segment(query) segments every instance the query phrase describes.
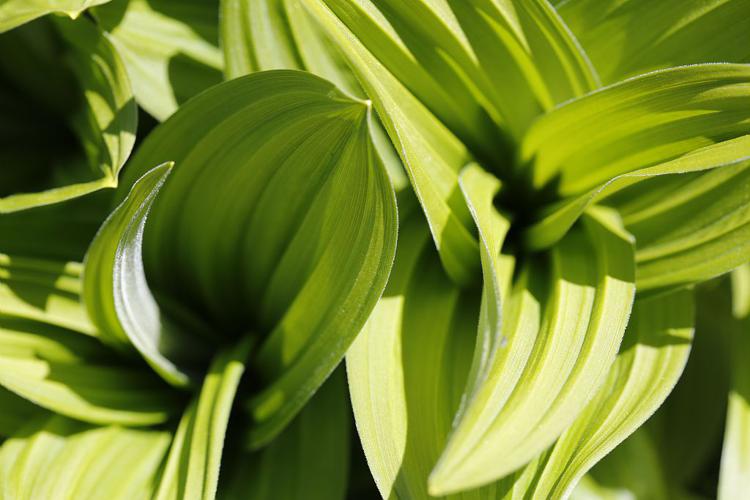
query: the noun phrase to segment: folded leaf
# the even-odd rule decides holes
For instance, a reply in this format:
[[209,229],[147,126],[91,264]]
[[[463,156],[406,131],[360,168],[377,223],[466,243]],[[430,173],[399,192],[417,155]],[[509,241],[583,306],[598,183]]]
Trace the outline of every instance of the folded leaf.
[[[634,235],[638,243],[637,260],[637,282],[639,291],[701,282],[730,271],[750,258],[750,207],[747,194],[750,190],[750,161],[706,172],[679,176],[671,186],[666,185],[661,189],[651,189],[655,181],[646,181],[620,194],[636,202],[631,204],[617,203],[628,231]],[[659,200],[653,199],[647,206],[642,203],[650,190],[661,196]]]
[[169,454],[159,479],[155,500],[182,499],[186,498],[208,500],[215,498],[218,482],[223,446],[230,413],[240,379],[244,371],[252,342],[251,337],[246,337],[235,346],[223,350],[214,358],[204,380],[199,394],[190,404],[184,413],[174,437]]
[[64,13],[68,15],[72,18],[76,18],[85,10],[90,7],[108,2],[110,0],[6,0],[0,6],[0,33],[4,32],[37,18],[50,13]]
[[[704,64],[669,69],[634,78],[597,91],[562,105],[536,122],[525,139],[521,151],[522,161],[527,162],[532,170],[533,184],[539,188],[553,181],[558,193],[564,197],[583,193],[617,176],[647,167],[653,167],[682,157],[701,148],[715,147],[717,164],[726,163],[726,149],[722,142],[748,135],[750,131],[750,89],[750,65],[726,64]],[[740,149],[732,149],[738,156],[746,158],[750,155],[745,141]],[[680,165],[672,165],[673,170],[680,171]],[[691,158],[682,158],[689,165]]]
[[334,373],[287,428],[265,448],[253,453],[243,450],[234,455],[226,456],[221,472],[218,498],[229,500],[237,499],[260,500],[271,498],[282,500],[296,500],[302,498],[313,500],[342,500],[346,497],[349,462],[349,449],[350,419],[344,373],[339,370]]
[[302,0],[315,20],[320,23],[326,33],[341,50],[365,92],[372,101],[387,132],[400,156],[417,197],[422,206],[445,269],[454,281],[465,285],[475,280],[479,270],[479,262],[471,217],[463,199],[458,196],[458,172],[468,161],[469,153],[464,145],[392,74],[374,56],[321,0]]
[[180,398],[141,364],[120,359],[94,338],[49,324],[11,316],[0,316],[0,385],[41,406],[57,413],[88,422],[101,424],[150,425],[166,421],[180,402]]
[[[221,43],[226,62],[224,74],[227,80],[255,72],[276,69],[295,69],[308,71],[330,81],[350,95],[364,98],[365,94],[341,54],[302,5],[300,0],[222,0],[220,22]],[[398,155],[379,120],[375,119],[371,125],[374,143],[386,167],[397,192],[408,186],[408,180]]]
[[[347,354],[347,370],[350,394],[359,436],[373,477],[383,498],[419,499],[428,497],[427,478],[444,445],[453,416],[458,408],[472,357],[479,300],[476,294],[458,289],[443,272],[437,256],[430,246],[428,229],[418,216],[403,220],[396,261],[387,289],[358,337]],[[467,494],[466,498],[496,498],[489,487],[480,497]]]
[[517,477],[533,478],[533,496],[540,498],[568,498],[579,479],[593,466],[645,422],[664,401],[681,375],[690,352],[693,329],[693,291],[682,290],[671,294],[662,295],[649,299],[637,299],[621,349],[606,381],[576,420],[557,441],[552,449]]
[[583,227],[574,229],[551,252],[549,261],[531,260],[518,270],[519,277],[503,304],[502,341],[487,365],[483,382],[462,407],[456,418],[450,439],[430,478],[430,491],[437,494],[462,490],[501,478],[523,465],[549,446],[578,416],[583,406],[594,394],[613,361],[627,324],[635,290],[632,239],[607,212],[596,212],[583,218]]
[[[130,153],[134,143],[137,118],[136,107],[124,67],[113,47],[95,25],[83,19],[76,22],[55,17],[54,25],[61,36],[62,54],[56,49],[57,37],[49,32],[46,23],[37,22],[0,37],[1,66],[9,75],[9,82],[0,88],[3,121],[13,130],[4,162],[20,165],[31,159],[32,175],[13,180],[0,190],[0,213],[55,203],[116,185],[119,171]],[[33,92],[46,92],[46,88],[39,89],[39,83],[27,89],[27,80],[45,73],[50,65],[51,75],[61,74],[63,92],[51,92],[49,97],[37,98]],[[53,127],[56,146],[43,153],[29,150],[29,140],[36,145],[40,134],[50,134],[48,122],[51,118],[59,122]],[[19,99],[34,103],[25,107],[17,105]],[[67,134],[76,136],[80,144],[77,148],[70,148],[76,141]],[[36,120],[28,118],[29,111],[39,114]],[[13,127],[15,122],[21,122],[25,126]],[[39,37],[46,40],[46,44],[37,42]],[[7,171],[24,170],[18,167]]]
[[184,386],[191,382],[192,368],[212,349],[197,336],[188,334],[178,325],[163,316],[147,282],[142,259],[143,234],[145,223],[152,205],[171,169],[171,164],[164,164],[151,170],[135,183],[127,197],[115,210],[104,223],[91,244],[85,260],[84,297],[88,313],[100,331],[102,340],[124,350],[134,347],[157,373],[169,383],[178,386]]
[[613,82],[624,77],[672,66],[710,62],[750,62],[750,48],[746,42],[750,24],[748,0],[661,0],[657,3],[649,0],[563,0],[558,7],[559,12],[580,41],[605,82]]
[[161,162],[173,160],[176,166],[155,200],[143,232],[143,257],[148,284],[152,286],[163,316],[181,320],[185,336],[202,337],[217,344],[252,330],[261,340],[253,361],[260,382],[248,405],[255,423],[251,430],[255,444],[265,444],[288,423],[335,367],[364,322],[385,286],[395,249],[397,219],[393,189],[369,136],[369,106],[344,95],[329,83],[304,72],[279,70],[250,75],[219,84],[182,106],[178,112],[149,136],[129,165],[124,185]]
[[14,436],[7,440],[0,449],[0,497],[17,499],[46,498],[103,498],[123,500],[150,499],[153,493],[153,485],[161,462],[169,445],[170,433],[160,430],[138,430],[113,426],[95,427],[59,416],[46,416],[32,421]]
[[81,267],[79,263],[19,257],[0,254],[0,314],[13,316],[55,325],[88,335],[97,335],[98,333],[88,317],[80,299],[81,285]]
[[750,294],[750,264],[745,264],[732,272],[732,316],[728,318],[724,314],[720,318],[720,327],[727,328],[730,338],[732,369],[731,383],[722,452],[718,494],[720,500],[740,498],[750,489],[750,373],[747,360],[750,355]]
[[639,429],[598,463],[591,472],[582,478],[571,495],[571,500],[616,500],[624,498],[648,498],[654,500],[670,500],[670,491],[662,470],[659,456],[650,436],[645,429]]
[[223,59],[218,43],[218,0],[115,0],[93,10],[93,14],[122,58],[133,85],[133,91],[139,105],[158,120],[165,120],[186,100],[220,81]]

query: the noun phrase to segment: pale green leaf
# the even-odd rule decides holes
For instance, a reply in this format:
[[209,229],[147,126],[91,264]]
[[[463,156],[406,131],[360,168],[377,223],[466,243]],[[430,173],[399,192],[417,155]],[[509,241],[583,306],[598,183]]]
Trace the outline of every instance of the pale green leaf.
[[162,430],[137,430],[115,426],[95,427],[59,416],[52,416],[35,419],[0,447],[0,498],[27,500],[49,498],[70,500],[104,498],[115,500],[145,500],[152,497],[153,485],[161,463],[169,445],[170,434]]
[[571,500],[634,500],[640,498],[655,500],[669,500],[668,488],[661,465],[660,458],[649,435],[643,428],[633,434],[598,463],[593,470],[580,481],[571,495]]
[[385,287],[395,249],[397,225],[394,194],[387,175],[370,139],[369,106],[342,94],[330,83],[304,72],[280,70],[254,74],[219,84],[182,106],[178,112],[150,135],[128,167],[125,179],[134,179],[156,164],[173,159],[176,166],[157,197],[143,233],[145,273],[165,316],[184,320],[186,335],[199,336],[201,322],[214,343],[251,331],[261,339],[253,362],[260,380],[248,404],[255,424],[250,428],[255,444],[263,444],[278,434],[337,365]]
[[218,43],[218,20],[219,6],[217,0],[115,0],[93,10],[94,15],[123,59],[133,85],[133,91],[140,106],[159,120],[166,120],[184,101],[220,81],[223,59]]
[[[641,76],[607,87],[562,105],[538,121],[524,140],[521,156],[532,170],[534,186],[540,187],[553,182],[557,192],[564,197],[583,193],[617,176],[677,159],[702,148],[718,147],[715,158],[709,153],[703,155],[700,163],[708,166],[698,167],[691,157],[683,159],[684,165],[674,164],[668,167],[677,172],[689,168],[694,170],[709,167],[712,159],[721,164],[727,163],[728,153],[721,142],[744,137],[750,132],[750,65],[726,64],[707,64],[668,69]],[[730,149],[739,157],[747,157],[750,153],[745,140]]]
[[[428,499],[427,478],[444,445],[454,415],[459,406],[472,356],[480,297],[456,287],[444,273],[437,256],[429,244],[428,230],[418,216],[403,221],[396,261],[387,289],[358,337],[347,354],[347,370],[350,394],[359,436],[373,477],[383,498]],[[477,494],[468,493],[461,498],[495,498],[496,492],[490,487]]]
[[750,366],[747,361],[750,357],[750,297],[748,293],[750,286],[750,264],[745,264],[732,272],[732,316],[721,321],[720,325],[728,329],[731,351],[732,373],[722,453],[718,493],[719,500],[742,499],[750,489]]
[[245,369],[253,338],[246,337],[235,346],[223,349],[215,357],[205,377],[199,394],[186,409],[174,437],[169,454],[159,479],[155,500],[185,499],[208,500],[215,498],[226,431],[232,406],[240,380]]
[[613,82],[624,77],[672,66],[710,62],[750,62],[750,46],[747,34],[750,30],[750,2],[746,0],[643,0],[564,0],[557,6],[560,13],[582,44],[605,82]]
[[80,300],[81,286],[81,267],[79,263],[19,257],[0,254],[0,314],[13,316],[46,323],[58,326],[88,335],[98,335],[92,324]]
[[62,13],[66,14],[72,18],[76,18],[86,9],[93,6],[106,3],[110,0],[4,0],[0,5],[0,33],[4,32],[30,21],[50,13]]
[[0,385],[43,407],[66,416],[93,423],[133,425],[149,425],[167,421],[181,399],[141,364],[118,358],[95,338],[49,324],[16,317],[2,315],[0,319]]
[[501,478],[522,466],[550,445],[576,418],[601,384],[615,357],[627,324],[635,291],[633,239],[619,227],[618,222],[610,213],[598,211],[584,217],[582,227],[573,229],[551,252],[549,261],[531,260],[518,270],[520,277],[504,300],[502,334],[505,340],[499,344],[486,366],[483,383],[473,392],[458,414],[448,443],[430,478],[430,491],[440,494],[467,489]]
[[636,301],[620,352],[604,384],[580,415],[555,444],[553,448],[525,471],[525,475],[533,474],[533,495],[539,498],[567,498],[578,481],[587,471],[645,422],[664,401],[681,375],[689,356],[693,331],[693,291],[680,290],[674,293]]

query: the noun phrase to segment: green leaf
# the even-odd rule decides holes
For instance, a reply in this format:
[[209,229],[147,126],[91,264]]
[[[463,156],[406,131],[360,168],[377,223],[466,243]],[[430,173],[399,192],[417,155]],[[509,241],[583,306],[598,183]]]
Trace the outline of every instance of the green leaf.
[[[226,63],[224,72],[227,80],[255,72],[277,69],[296,69],[308,71],[330,81],[350,95],[364,98],[365,94],[341,54],[298,0],[222,0],[220,21],[221,41]],[[373,141],[388,171],[397,193],[408,186],[408,179],[397,153],[386,134],[379,120],[374,120],[372,129]]]
[[558,440],[552,449],[524,471],[523,475],[533,479],[533,496],[540,498],[567,498],[580,478],[593,466],[645,422],[664,401],[683,372],[690,350],[693,333],[693,291],[680,290],[674,293],[661,295],[653,298],[636,300],[623,344],[605,382],[577,419]]
[[11,316],[0,316],[0,385],[41,406],[57,413],[88,422],[101,424],[148,425],[162,423],[170,417],[180,398],[141,365],[120,359],[95,339],[86,335],[49,324]]
[[560,13],[580,41],[605,82],[613,82],[624,77],[672,66],[710,62],[750,62],[750,47],[747,42],[747,34],[750,29],[750,18],[747,14],[750,8],[749,0],[661,0],[657,3],[649,0],[563,0],[558,7]]
[[47,323],[92,336],[98,333],[90,321],[80,300],[81,286],[81,267],[79,263],[19,257],[0,254],[0,314],[12,316]]
[[0,33],[7,31],[32,20],[50,13],[62,13],[66,14],[72,18],[76,18],[85,10],[90,7],[108,2],[110,0],[5,0],[0,6]]
[[[21,147],[22,153],[3,161],[21,164],[31,155],[34,175],[4,187],[0,193],[0,214],[63,201],[116,185],[119,171],[130,153],[135,141],[137,111],[124,67],[114,49],[96,26],[84,19],[75,21],[55,17],[54,25],[61,36],[62,55],[54,49],[56,37],[45,29],[46,24],[38,22],[3,36],[0,40],[3,67],[10,76],[9,85],[1,90],[4,121],[17,137],[12,136],[8,142],[11,149]],[[50,92],[50,97],[24,96],[27,80],[47,71],[49,65],[51,75],[62,74],[62,87],[71,82],[70,92]],[[48,157],[37,158],[38,153],[23,148],[23,144],[31,140],[38,141],[37,134],[43,134],[49,117],[63,121],[56,130],[60,151],[53,150]],[[32,104],[22,110],[15,100],[21,98],[52,106],[41,113],[40,121],[32,120],[29,126],[13,127],[12,123],[30,121],[22,114],[38,109]],[[81,144],[72,151],[66,133],[74,133]],[[47,42],[41,43],[38,35]],[[47,92],[37,88],[36,92]]]
[[[690,157],[682,159],[693,169],[708,168],[712,158],[719,164],[727,163],[728,152],[723,142],[750,134],[750,92],[747,85],[750,80],[750,65],[724,64],[707,64],[668,69],[637,77],[599,90],[559,107],[538,121],[525,139],[521,151],[522,161],[529,162],[535,187],[541,187],[553,181],[558,193],[564,197],[583,193],[619,175],[678,159],[701,148],[716,147],[717,154],[714,158],[705,149],[701,163],[707,165],[699,168]],[[748,157],[746,139],[730,150],[739,157]],[[687,165],[672,164],[669,169],[678,172]]]
[[140,106],[159,120],[165,120],[186,100],[220,81],[223,60],[218,41],[218,20],[219,6],[217,0],[115,0],[93,10],[95,17],[123,59],[133,85],[133,91]]
[[459,195],[458,172],[468,161],[469,153],[453,134],[440,123],[409,90],[378,61],[327,6],[317,0],[310,2],[305,1],[305,6],[309,8],[312,16],[322,25],[326,33],[342,51],[365,93],[372,99],[376,110],[405,167],[415,193],[422,206],[446,271],[457,283],[466,284],[474,280],[479,270],[479,262],[471,217],[463,199]]
[[[350,394],[358,432],[372,475],[383,498],[427,499],[427,478],[444,445],[454,415],[459,406],[472,356],[479,303],[477,294],[457,288],[443,272],[437,256],[429,244],[429,232],[419,216],[403,220],[396,260],[387,289],[362,331],[347,354],[347,370]],[[490,494],[480,498],[494,498],[491,489],[486,489]]]
[[627,498],[648,498],[654,500],[666,500],[670,498],[668,488],[658,453],[648,433],[643,429],[639,429],[598,463],[590,473],[582,478],[571,495],[571,500],[615,500]]
[[165,316],[184,319],[189,313],[194,321],[184,321],[186,334],[199,337],[201,323],[210,325],[203,329],[215,344],[252,330],[261,340],[253,362],[259,378],[259,392],[250,398],[249,407],[255,424],[250,431],[257,446],[268,441],[288,423],[339,362],[384,289],[394,254],[397,226],[394,192],[370,138],[369,107],[342,94],[330,83],[303,72],[281,70],[254,74],[217,85],[189,102],[148,137],[129,166],[124,179],[135,179],[154,165],[173,159],[175,168],[158,195],[143,233],[145,273]]
[[750,427],[750,370],[747,361],[750,356],[750,294],[750,264],[745,264],[732,272],[732,317],[720,316],[721,326],[728,329],[731,352],[732,371],[725,431],[722,452],[718,494],[720,500],[739,498],[750,489]]
[[319,390],[295,419],[279,436],[266,447],[252,454],[243,449],[236,455],[228,455],[222,467],[218,499],[233,499],[262,500],[270,498],[281,500],[296,500],[302,498],[313,500],[343,500],[346,496],[347,476],[349,465],[349,452],[350,416],[347,402],[346,381],[343,371],[337,370]]
[[204,380],[200,393],[190,404],[183,415],[173,441],[158,483],[158,489],[154,497],[157,500],[180,499],[188,498],[209,500],[215,498],[226,431],[232,406],[241,377],[244,371],[252,342],[252,337],[246,337],[235,346],[220,351],[213,360]]
[[172,167],[167,163],[154,168],[135,183],[127,196],[104,223],[91,244],[85,260],[84,298],[89,316],[99,329],[103,341],[123,350],[134,347],[160,376],[169,383],[178,386],[185,386],[191,382],[191,368],[205,353],[206,345],[194,336],[186,335],[182,328],[162,316],[159,305],[153,296],[147,282],[142,259],[143,234],[145,223],[152,205]]
[[39,406],[35,405],[27,400],[0,386],[0,408],[2,408],[2,412],[0,412],[0,443],[3,438],[9,437],[28,424],[29,421],[38,417],[46,413],[44,409]]
[[[635,236],[638,243],[637,260],[637,282],[639,291],[684,285],[704,281],[725,273],[746,261],[750,255],[750,207],[747,194],[750,190],[750,162],[746,161],[737,165],[681,176],[669,185],[663,183],[662,189],[654,189],[654,181],[646,181],[622,193],[622,197],[631,200],[630,204],[616,203],[628,230]],[[649,205],[644,205],[649,192],[661,198],[651,198]]]
[[170,433],[159,430],[137,430],[115,426],[95,427],[59,416],[51,416],[33,420],[0,448],[0,496],[11,499],[52,498],[103,498],[124,500],[152,498],[153,484],[170,441]]
[[0,253],[44,260],[81,262],[95,234],[109,213],[114,190],[101,190],[90,194],[57,203],[0,215],[0,234],[12,235],[12,237],[0,239]]
[[551,444],[577,418],[583,406],[595,393],[614,360],[628,320],[635,290],[632,238],[620,228],[617,220],[608,212],[598,211],[584,217],[582,227],[574,229],[551,252],[549,260],[531,260],[517,270],[519,276],[503,305],[502,337],[484,370],[483,382],[471,393],[457,416],[446,448],[430,477],[430,492],[441,494],[471,488],[505,476],[526,463]]

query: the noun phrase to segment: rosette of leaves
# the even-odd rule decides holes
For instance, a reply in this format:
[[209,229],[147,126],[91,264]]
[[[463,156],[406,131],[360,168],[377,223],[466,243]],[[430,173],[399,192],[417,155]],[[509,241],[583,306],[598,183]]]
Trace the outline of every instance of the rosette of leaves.
[[[650,483],[640,494],[658,497],[688,490],[689,468],[669,470],[681,425],[672,423],[692,376],[648,426],[633,434],[660,407],[680,379],[691,350],[696,315],[725,314],[735,351],[719,490],[724,499],[746,490],[748,417],[742,352],[750,239],[750,4],[745,0],[686,1],[516,0],[227,0],[217,1],[115,0],[108,2],[8,2],[0,7],[0,25],[15,48],[25,36],[30,55],[7,60],[8,130],[45,140],[34,152],[12,139],[0,153],[15,161],[33,157],[43,177],[3,166],[5,213],[0,220],[0,368],[1,402],[0,495],[11,498],[344,498],[349,458],[347,395],[340,363],[346,354],[346,378],[359,440],[378,491],[383,498],[565,498],[577,494],[607,495],[596,481],[627,482],[622,463],[641,456]],[[60,67],[77,99],[47,94],[38,68],[58,62],[60,50],[72,53]],[[733,276],[735,313],[728,313],[729,295],[696,293],[696,286],[739,268]],[[141,132],[134,157],[136,105],[163,124]],[[69,136],[36,129],[55,119]],[[79,177],[73,157],[84,159],[89,177]],[[50,34],[42,44],[33,33],[37,28]]]

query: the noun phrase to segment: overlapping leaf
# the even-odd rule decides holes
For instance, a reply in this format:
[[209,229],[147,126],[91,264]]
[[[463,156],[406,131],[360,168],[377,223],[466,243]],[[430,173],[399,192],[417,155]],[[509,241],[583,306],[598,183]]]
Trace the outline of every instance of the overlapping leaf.
[[0,32],[4,32],[37,18],[41,17],[49,13],[62,13],[66,14],[72,18],[76,18],[85,10],[90,7],[108,2],[110,0],[6,0],[0,6]]
[[[552,181],[565,199],[542,212],[542,217],[526,231],[525,241],[532,248],[542,248],[556,242],[590,204],[635,183],[629,194],[619,196],[636,200],[641,209],[638,215],[632,214],[626,225],[638,241],[639,289],[656,288],[704,280],[731,270],[747,258],[746,237],[748,217],[744,179],[750,154],[750,140],[748,123],[750,67],[743,65],[716,64],[676,68],[639,77],[604,89],[562,106],[539,121],[526,139],[523,150],[538,186]],[[688,175],[670,175],[671,179],[641,180],[656,176],[692,173]],[[637,211],[606,200],[626,213]],[[567,133],[564,140],[557,133],[563,129],[576,131]],[[706,216],[695,220],[684,211]],[[713,212],[703,211],[706,205],[716,205]],[[658,233],[665,226],[674,230]]]
[[158,500],[182,499],[186,498],[212,500],[216,495],[225,436],[231,409],[241,377],[244,372],[252,342],[251,337],[246,337],[235,346],[222,350],[213,360],[204,380],[199,394],[186,409],[175,435],[163,470],[160,474],[159,485],[154,498]]
[[336,371],[326,382],[289,426],[268,446],[254,453],[241,449],[230,455],[222,466],[218,499],[233,499],[264,500],[271,497],[280,500],[295,500],[301,498],[312,500],[341,500],[345,498],[349,465],[349,448],[350,420],[346,394],[346,383],[343,371]]
[[725,500],[742,497],[750,487],[750,414],[750,372],[747,361],[750,351],[750,264],[745,264],[732,272],[732,317],[721,322],[721,327],[727,328],[731,347],[732,372],[725,431],[722,452],[718,494],[719,500]]
[[750,62],[750,48],[747,43],[747,34],[750,29],[750,3],[746,0],[661,0],[657,2],[646,0],[562,0],[558,6],[559,12],[580,41],[605,82],[613,82],[624,77],[672,66],[711,62]]
[[141,430],[112,426],[96,427],[59,416],[43,416],[31,421],[15,435],[5,442],[0,450],[0,497],[9,499],[60,498],[92,499],[101,498],[124,500],[151,498],[155,481],[160,465],[169,445],[170,433],[162,430]]
[[[367,105],[344,96],[329,83],[311,75],[293,71],[277,71],[253,75],[221,84],[186,104],[144,143],[128,170],[126,182],[166,159],[175,160],[174,172],[156,195],[161,175],[153,171],[144,176],[109,223],[117,225],[118,242],[102,232],[87,263],[104,272],[91,272],[92,312],[94,319],[121,323],[130,341],[138,348],[135,337],[148,336],[151,348],[143,352],[154,367],[155,356],[179,371],[158,370],[169,382],[182,383],[173,376],[185,373],[160,340],[163,319],[171,319],[178,327],[174,338],[203,340],[217,344],[252,330],[261,340],[254,362],[263,389],[250,400],[249,407],[256,425],[251,430],[255,443],[265,443],[283,428],[336,366],[384,288],[395,248],[396,219],[393,189],[369,137]],[[146,320],[150,322],[141,334],[128,327]],[[147,303],[151,316],[139,315],[137,305]],[[169,344],[190,352],[181,341]]]
[[133,91],[138,102],[145,110],[159,120],[165,120],[187,99],[213,85],[220,82],[223,60],[218,42],[218,0],[114,0],[93,10],[96,19],[122,57],[133,85]]
[[[584,225],[570,233],[551,252],[549,262],[533,261],[526,263],[517,271],[521,277],[506,296],[503,308],[502,342],[498,342],[484,370],[483,382],[468,397],[458,415],[448,444],[430,479],[432,491],[441,493],[466,489],[502,477],[523,465],[548,446],[572,423],[585,403],[595,392],[614,359],[627,323],[635,290],[632,239],[607,214],[584,217]],[[471,199],[472,206],[480,201]]]
[[[57,34],[42,20],[4,35],[0,38],[1,68],[6,80],[1,84],[3,128],[9,132],[3,139],[6,145],[3,162],[10,164],[3,171],[4,186],[0,192],[0,213],[54,203],[116,185],[118,173],[130,153],[134,143],[137,118],[136,107],[125,71],[117,53],[99,30],[90,21],[55,19],[54,26],[61,37],[62,53],[56,45]],[[60,77],[61,89],[49,93],[39,84],[38,75],[48,71]],[[36,151],[29,145],[50,134],[57,148]],[[79,147],[71,149],[71,136],[78,137]],[[57,120],[57,125],[51,125],[49,120]],[[28,162],[29,170],[23,169]]]

